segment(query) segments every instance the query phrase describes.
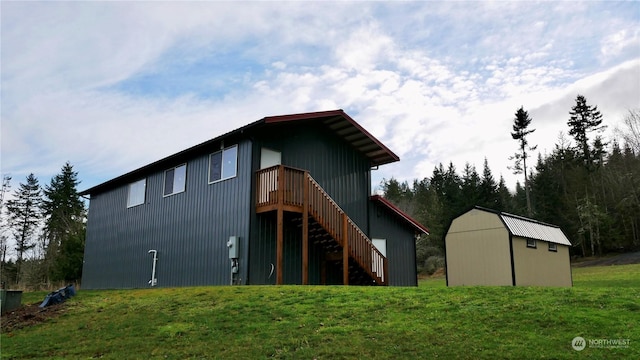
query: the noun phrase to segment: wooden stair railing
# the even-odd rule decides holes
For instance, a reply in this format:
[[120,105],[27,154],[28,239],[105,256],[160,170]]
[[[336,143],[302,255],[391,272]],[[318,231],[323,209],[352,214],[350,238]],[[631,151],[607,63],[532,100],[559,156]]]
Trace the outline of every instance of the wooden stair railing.
[[305,188],[308,188],[308,212],[315,220],[344,250],[346,246],[348,257],[342,261],[354,260],[378,285],[387,285],[387,260],[373,244],[370,240],[329,195],[306,171],[280,165],[257,171],[257,212],[276,210],[280,201],[285,210],[290,211],[303,212],[305,197]]

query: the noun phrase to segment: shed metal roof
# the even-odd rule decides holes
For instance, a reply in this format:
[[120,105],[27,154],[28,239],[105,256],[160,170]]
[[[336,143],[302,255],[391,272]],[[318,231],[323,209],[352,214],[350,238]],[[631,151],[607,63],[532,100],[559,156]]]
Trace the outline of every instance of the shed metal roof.
[[571,243],[562,231],[558,226],[542,223],[529,219],[505,213],[501,213],[500,216],[503,221],[512,235],[555,243],[563,245],[571,246]]
[[474,209],[490,212],[498,215],[506,226],[511,235],[532,239],[550,242],[567,246],[571,246],[570,242],[559,226],[520,216],[486,208],[479,206],[475,206]]

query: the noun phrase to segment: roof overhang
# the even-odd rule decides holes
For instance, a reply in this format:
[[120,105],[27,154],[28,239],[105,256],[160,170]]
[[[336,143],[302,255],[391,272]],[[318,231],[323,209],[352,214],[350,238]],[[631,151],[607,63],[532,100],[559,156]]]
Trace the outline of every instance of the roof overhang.
[[511,235],[531,239],[545,241],[562,245],[571,246],[570,242],[559,226],[542,222],[537,220],[528,218],[521,216],[489,209],[479,206],[475,206],[474,209],[493,213],[497,214]]
[[228,138],[245,136],[252,131],[271,124],[285,123],[289,122],[316,121],[320,122],[366,156],[370,161],[371,167],[399,161],[399,157],[356,122],[342,110],[333,110],[329,111],[315,112],[266,117],[224,134],[154,162],[78,193],[83,196],[96,193],[140,179],[152,171],[160,171],[170,163],[188,159],[193,154],[203,151]]
[[421,233],[429,236],[429,229],[417,221],[401,210],[386,199],[379,195],[371,195],[371,200],[378,203],[382,205],[414,228],[417,233]]
[[331,111],[315,112],[287,115],[266,117],[262,120],[267,124],[281,123],[307,120],[320,121],[330,129],[360,152],[370,159],[372,166],[377,166],[399,161],[399,157],[395,154],[348,115],[342,110],[333,110]]

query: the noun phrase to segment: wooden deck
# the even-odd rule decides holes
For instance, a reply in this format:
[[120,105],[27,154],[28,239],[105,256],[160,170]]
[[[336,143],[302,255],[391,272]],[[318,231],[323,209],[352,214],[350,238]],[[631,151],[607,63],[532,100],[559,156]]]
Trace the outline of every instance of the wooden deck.
[[338,244],[342,248],[343,280],[344,285],[349,285],[349,259],[358,264],[373,280],[377,285],[387,285],[387,259],[375,247],[370,240],[315,180],[311,177],[307,171],[279,165],[257,171],[256,213],[277,211],[276,284],[283,284],[282,264],[283,260],[283,221],[285,211],[298,213],[302,214],[302,284],[308,284],[309,219],[310,215]]

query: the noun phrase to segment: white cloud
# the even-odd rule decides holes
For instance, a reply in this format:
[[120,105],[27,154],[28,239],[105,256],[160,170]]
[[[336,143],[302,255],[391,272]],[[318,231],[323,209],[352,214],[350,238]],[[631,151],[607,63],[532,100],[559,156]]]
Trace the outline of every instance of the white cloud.
[[[467,160],[479,167],[486,155],[497,177],[501,172],[512,186],[516,182],[506,167],[515,144],[509,135],[513,114],[521,105],[530,111],[537,129],[534,140],[543,148],[551,148],[559,130],[566,126],[566,116],[577,93],[584,93],[609,119],[638,99],[637,20],[628,20],[622,10],[612,15],[615,25],[588,17],[591,8],[606,5],[582,3],[393,3],[163,3],[6,3],[2,4],[2,171],[18,174],[32,171],[44,177],[54,173],[68,160],[77,165],[87,187],[268,115],[342,108],[402,157],[401,163],[383,167],[373,176],[417,178],[429,176],[436,163],[453,161],[460,170]],[[175,58],[188,67],[206,57],[229,53],[252,61],[252,68],[237,70],[242,79],[220,90],[221,96],[211,97],[182,93],[159,96],[142,92],[131,95],[112,86],[142,74],[163,74]]]

